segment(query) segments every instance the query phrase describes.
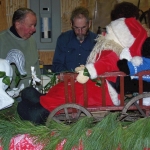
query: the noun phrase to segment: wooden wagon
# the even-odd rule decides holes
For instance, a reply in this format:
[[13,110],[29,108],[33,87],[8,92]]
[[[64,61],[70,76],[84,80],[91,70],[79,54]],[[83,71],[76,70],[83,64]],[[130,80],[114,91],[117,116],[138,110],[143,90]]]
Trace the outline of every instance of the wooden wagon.
[[[63,104],[53,110],[48,117],[46,124],[49,124],[50,120],[52,119],[58,122],[62,122],[68,124],[75,122],[80,118],[84,116],[93,116],[95,119],[95,121],[99,121],[106,115],[110,112],[115,111],[120,111],[120,120],[134,121],[138,119],[138,118],[145,117],[149,116],[150,110],[150,106],[147,106],[143,105],[143,98],[145,98],[150,97],[150,92],[143,93],[143,82],[142,77],[146,75],[150,75],[150,71],[143,71],[135,75],[139,77],[139,92],[135,95],[134,93],[129,95],[128,96],[125,92],[124,94],[124,77],[127,75],[122,72],[110,72],[102,74],[97,78],[101,78],[102,100],[102,104],[101,106],[91,107],[88,106],[88,98],[87,87],[86,82],[83,86],[84,104],[83,106],[79,105],[76,103],[75,88],[75,82],[77,74],[75,73],[65,73],[63,74],[63,78],[65,94],[65,104]],[[120,79],[120,105],[118,106],[107,106],[106,103],[106,93],[105,89],[106,79],[107,78],[112,76],[121,78]],[[71,93],[69,93],[68,88],[68,83],[71,87]],[[71,103],[69,100],[69,94],[71,94]]]

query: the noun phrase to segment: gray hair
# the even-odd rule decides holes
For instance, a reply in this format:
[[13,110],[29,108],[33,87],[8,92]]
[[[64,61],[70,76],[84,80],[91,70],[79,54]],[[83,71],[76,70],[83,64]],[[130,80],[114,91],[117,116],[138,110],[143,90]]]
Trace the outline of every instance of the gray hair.
[[88,9],[84,7],[80,6],[77,7],[72,11],[70,19],[73,25],[74,18],[75,19],[76,18],[81,18],[85,17],[87,21],[88,24],[89,20],[93,19],[92,18],[90,13]]
[[14,12],[12,19],[12,25],[14,25],[16,21],[21,21],[25,19],[23,18],[25,18],[27,14],[30,14],[28,13],[35,15],[36,17],[35,11],[34,13],[31,9],[27,8],[20,8]]

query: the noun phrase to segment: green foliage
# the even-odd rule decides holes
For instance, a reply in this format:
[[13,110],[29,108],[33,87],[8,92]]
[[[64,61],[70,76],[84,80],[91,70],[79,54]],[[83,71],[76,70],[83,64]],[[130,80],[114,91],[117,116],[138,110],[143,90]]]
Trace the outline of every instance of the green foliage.
[[[92,79],[93,82],[96,82],[96,86],[99,86],[100,88],[101,84],[101,79],[99,78],[95,78],[97,79]],[[90,75],[87,68],[85,68],[83,74],[85,76],[91,77],[90,76]]]
[[[4,110],[0,110],[0,135],[3,147],[4,150],[8,150],[9,143],[12,137],[19,134],[29,134],[34,137],[34,143],[38,142],[45,145],[44,150],[55,150],[58,145],[65,139],[67,141],[64,145],[63,150],[70,150],[74,147],[78,147],[78,146],[81,141],[85,150],[116,150],[119,146],[121,150],[142,150],[145,148],[150,148],[150,133],[149,129],[150,125],[150,117],[140,119],[132,123],[126,125],[118,120],[119,113],[110,113],[104,118],[100,122],[94,123],[92,117],[85,117],[79,120],[75,123],[70,125],[61,124],[51,120],[50,124],[48,126],[42,125],[36,125],[28,121],[23,121],[15,114],[17,105],[16,103],[14,106]],[[10,114],[12,115],[10,118]]]
[[85,76],[91,77],[90,76],[90,75],[87,68],[85,68],[83,74]]
[[[120,136],[115,136],[116,139],[114,139],[114,135],[111,139],[112,134],[113,136],[114,130],[116,135],[120,135],[121,134],[121,130],[118,130],[121,126],[119,122],[117,120],[118,113],[111,113],[105,117],[106,118],[96,124],[92,129],[91,127],[92,132],[90,136],[84,141],[84,144],[83,144],[86,150],[113,150],[117,149],[118,145],[119,142],[120,144]],[[116,132],[117,131],[119,132]]]
[[62,74],[65,73],[76,73],[73,71],[68,71],[70,72],[67,71],[54,73],[52,72],[48,72],[47,70],[47,74],[45,74],[48,78],[49,76],[50,81],[43,87],[44,92],[46,92],[52,87],[58,83],[60,79],[57,78],[57,76]]
[[102,83],[101,84],[101,79],[100,78],[97,78],[92,80],[94,82],[96,82],[96,86],[100,87]]
[[6,77],[3,77],[2,82],[6,84],[6,85],[10,85],[11,82],[9,77],[8,76],[4,76]]
[[46,92],[53,86],[57,83],[57,74],[55,73],[49,72],[45,75],[50,78],[50,80],[43,88],[44,92]]
[[[9,86],[10,86],[11,82],[10,77],[5,75],[7,74],[6,73],[2,71],[0,71],[0,78],[3,78],[2,81],[4,83]],[[17,87],[21,79],[27,75],[23,76],[21,75],[18,70],[16,66],[15,72],[16,74],[15,83],[15,87]]]
[[129,125],[128,127],[124,129],[123,136],[124,142],[122,142],[121,147],[121,149],[126,149],[139,150],[143,150],[145,148],[150,148],[150,129],[149,131],[150,123],[150,119],[149,117],[147,118],[143,118],[136,121]]
[[6,73],[2,71],[0,71],[0,78],[4,78],[2,80],[2,82],[9,86],[11,82],[10,79],[10,77],[6,76]]
[[65,139],[67,139],[67,141],[64,147],[64,150],[68,150],[75,146],[78,146],[79,142],[79,140],[82,140],[87,139],[87,135],[86,134],[87,130],[91,128],[91,126],[92,128],[94,124],[93,123],[93,119],[92,117],[88,118],[90,117],[85,117],[81,119],[76,123],[72,125],[71,125],[70,129],[69,129],[67,134],[65,135]]
[[15,76],[15,87],[17,87],[21,79],[22,81],[22,77],[23,78],[27,75],[22,76],[19,71],[17,67],[15,69],[16,78]]
[[6,73],[2,71],[0,71],[0,78],[4,78],[2,77],[6,76]]

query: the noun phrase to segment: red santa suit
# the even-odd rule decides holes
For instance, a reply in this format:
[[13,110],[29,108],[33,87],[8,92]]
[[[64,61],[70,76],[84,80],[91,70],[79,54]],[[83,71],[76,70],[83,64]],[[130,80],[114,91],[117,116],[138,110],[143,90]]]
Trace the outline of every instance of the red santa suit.
[[[97,42],[90,55],[85,66],[90,74],[90,78],[93,79],[99,77],[97,76],[106,72],[118,71],[117,62],[120,58],[121,59],[125,58],[129,60],[134,56],[141,56],[141,48],[144,41],[147,37],[147,35],[146,31],[138,21],[134,18],[121,18],[111,22],[106,28],[107,32],[105,36],[101,35],[97,38]],[[51,111],[55,108],[65,103],[65,101],[64,84],[61,82],[49,90],[49,92],[45,95],[40,97],[40,102],[43,107],[50,111]],[[88,80],[87,84],[88,96],[88,107],[92,107],[101,106],[102,104],[102,96],[101,98],[102,92],[101,87],[96,86],[94,82],[92,80]],[[115,105],[119,105],[118,95],[113,88],[109,82],[110,81],[115,82],[116,78],[112,77],[110,77],[110,78],[106,80],[106,84],[105,88],[107,93],[106,96],[106,105],[109,106]],[[83,86],[78,79],[76,80],[80,82],[75,82],[75,86],[76,96],[77,102],[75,103],[82,105],[84,104],[83,99],[83,93],[82,86]],[[79,72],[83,79],[84,76],[82,71],[82,76]],[[71,93],[70,85],[68,85],[70,92]]]

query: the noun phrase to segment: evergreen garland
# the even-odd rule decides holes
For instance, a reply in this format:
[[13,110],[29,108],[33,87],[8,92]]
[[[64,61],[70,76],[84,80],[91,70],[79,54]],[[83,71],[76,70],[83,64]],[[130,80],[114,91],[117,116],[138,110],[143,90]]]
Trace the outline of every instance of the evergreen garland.
[[150,129],[149,131],[150,123],[150,118],[143,118],[141,119],[140,119],[136,121],[130,125],[126,128],[124,129],[123,134],[123,141],[121,145],[121,149],[126,149],[139,150],[143,150],[145,148],[150,148]]
[[[4,114],[0,113],[0,135],[2,142],[3,150],[9,150],[9,145],[11,138],[19,134],[29,134],[33,137],[35,143],[37,142],[45,145],[44,150],[55,150],[62,141],[66,141],[64,145],[63,150],[71,150],[73,147],[78,148],[80,144],[84,150],[117,150],[119,146],[120,150],[130,150],[128,149],[137,150],[142,150],[145,148],[150,148],[150,133],[149,129],[150,125],[150,118],[143,118],[136,121],[132,123],[125,124],[117,119],[119,114],[120,113],[111,113],[104,118],[100,122],[94,123],[93,118],[85,117],[75,123],[71,125],[67,125],[58,123],[52,120],[48,126],[42,125],[35,125],[28,121],[24,121],[20,119],[17,115],[8,118]],[[5,116],[6,117],[1,117],[1,116]]]
[[[119,123],[116,118],[117,118],[118,114],[119,113],[110,113],[109,115],[104,118],[106,119],[104,119],[98,123],[92,128],[91,127],[92,132],[90,136],[84,141],[84,144],[83,144],[86,150],[100,150],[98,149],[106,150],[107,148],[107,150],[111,149],[109,150],[116,149],[118,146],[119,141],[120,143],[120,137],[116,137],[116,141],[115,139],[112,139],[112,141],[109,139],[111,134],[111,136],[113,136],[112,132],[116,129],[118,129]],[[111,147],[114,145],[115,145],[115,148]]]

